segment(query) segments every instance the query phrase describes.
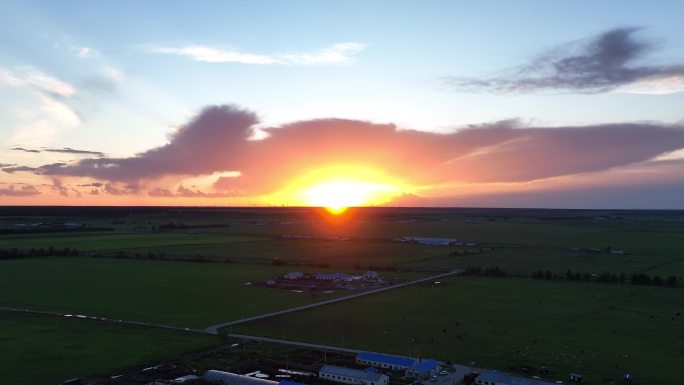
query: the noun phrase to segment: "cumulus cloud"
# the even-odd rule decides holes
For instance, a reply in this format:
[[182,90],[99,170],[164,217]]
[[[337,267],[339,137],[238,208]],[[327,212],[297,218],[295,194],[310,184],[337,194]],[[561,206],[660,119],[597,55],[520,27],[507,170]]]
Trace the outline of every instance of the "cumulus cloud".
[[59,195],[64,196],[69,196],[69,188],[63,185],[62,181],[57,178],[53,178],[52,180],[52,184],[50,185],[49,186],[53,192],[57,192]]
[[365,49],[365,44],[346,42],[331,45],[314,52],[290,52],[270,54],[263,54],[247,53],[228,47],[216,47],[204,45],[190,45],[171,47],[155,47],[151,49],[154,53],[170,54],[188,57],[196,61],[215,63],[234,63],[268,65],[278,64],[283,65],[311,65],[334,64],[345,64],[353,61],[355,55]]
[[[510,121],[467,127],[445,134],[400,129],[393,125],[341,119],[326,119],[295,122],[278,127],[262,128],[268,135],[265,139],[255,140],[250,139],[258,119],[254,113],[232,106],[213,106],[207,108],[172,134],[167,144],[127,158],[88,158],[65,164],[44,165],[33,170],[36,174],[52,176],[69,176],[86,177],[137,186],[142,182],[170,176],[207,176],[217,172],[237,172],[235,176],[219,178],[213,187],[218,191],[232,195],[239,191],[241,195],[272,193],[306,172],[331,166],[356,166],[360,169],[376,169],[417,186],[454,183],[523,183],[546,178],[602,171],[651,160],[663,154],[684,148],[684,126],[643,123],[556,127],[529,127]],[[172,194],[184,196],[200,196],[210,194],[184,187]],[[165,195],[163,190],[153,190],[152,194]]]
[[42,194],[37,188],[31,185],[22,185],[18,187],[14,185],[11,185],[7,188],[0,188],[0,196],[12,196],[16,197],[27,196],[34,196]]
[[563,90],[587,93],[600,93],[616,90],[639,93],[670,93],[684,91],[684,64],[662,65],[640,65],[634,64],[655,48],[653,43],[636,39],[634,35],[640,28],[618,28],[606,32],[585,41],[566,44],[549,51],[526,65],[522,66],[503,76],[478,78],[450,77],[443,78],[444,83],[455,90],[464,91],[525,92],[543,90]]
[[230,106],[217,106],[207,108],[190,122],[173,133],[169,143],[128,158],[115,158],[85,159],[69,165],[46,165],[38,168],[37,173],[48,175],[60,175],[85,176],[112,181],[134,181],[157,178],[166,175],[199,175],[210,174],[215,171],[233,171],[232,161],[240,159],[249,146],[248,138],[253,134],[253,127],[258,121],[256,114]]

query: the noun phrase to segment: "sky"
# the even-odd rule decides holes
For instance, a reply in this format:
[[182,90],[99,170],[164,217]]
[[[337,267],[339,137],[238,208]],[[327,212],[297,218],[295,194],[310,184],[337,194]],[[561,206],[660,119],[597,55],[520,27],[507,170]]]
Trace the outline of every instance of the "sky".
[[297,1],[166,1],[68,2],[4,0],[0,10],[0,205],[203,205],[443,206],[684,209],[684,30],[680,18],[684,8],[682,1]]

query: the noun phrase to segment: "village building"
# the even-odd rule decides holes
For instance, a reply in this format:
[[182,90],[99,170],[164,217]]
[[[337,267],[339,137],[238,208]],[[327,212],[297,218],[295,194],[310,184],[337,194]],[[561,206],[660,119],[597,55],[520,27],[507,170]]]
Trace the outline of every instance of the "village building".
[[331,365],[324,365],[319,371],[319,378],[329,381],[347,384],[360,385],[387,385],[389,382],[389,376],[373,371],[367,371]]

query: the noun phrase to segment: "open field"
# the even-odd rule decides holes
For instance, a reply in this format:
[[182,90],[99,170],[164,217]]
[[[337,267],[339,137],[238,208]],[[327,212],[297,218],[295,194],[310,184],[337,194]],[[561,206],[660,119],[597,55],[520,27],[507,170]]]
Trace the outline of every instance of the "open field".
[[57,384],[69,378],[81,377],[100,372],[111,372],[125,368],[172,358],[180,354],[221,344],[221,339],[206,335],[191,334],[159,329],[149,329],[77,319],[63,319],[33,315],[0,312],[0,383],[10,385],[34,385]]
[[[204,327],[217,323],[315,302],[348,294],[338,290],[331,294],[314,293],[245,286],[245,282],[265,279],[291,270],[292,268],[266,265],[249,265],[138,260],[123,260],[103,258],[59,258],[58,257],[0,261],[0,306],[70,313],[188,327]],[[387,276],[410,278],[421,275],[414,273],[391,273]]]
[[640,382],[652,384],[680,384],[680,376],[674,370],[684,358],[684,295],[677,289],[540,281],[510,278],[462,278],[450,278],[440,285],[411,287],[353,301],[236,326],[235,332],[296,340],[402,354],[443,359],[461,363],[473,361],[484,367],[496,367],[506,370],[509,365],[547,366],[556,374],[551,377],[564,379],[570,371],[583,372],[591,383],[601,383],[602,378],[619,379],[621,374],[628,371],[636,375]]
[[[26,258],[0,261],[0,306],[71,313],[196,328],[311,303],[346,294],[303,293],[245,286],[244,282],[260,280],[289,271],[358,271],[370,266],[429,270],[497,266],[516,275],[544,269],[563,276],[568,269],[580,273],[643,273],[664,278],[671,275],[684,276],[684,213],[675,211],[628,211],[370,208],[353,210],[339,218],[326,217],[320,210],[299,208],[194,209],[190,208],[55,208],[0,208],[0,227],[15,233],[0,235],[0,250],[76,247],[81,257]],[[680,342],[684,336],[684,289],[611,284],[542,281],[520,278],[464,278],[450,279],[438,287],[418,286],[234,327],[234,331],[403,354],[430,356],[462,363],[476,361],[480,366],[506,369],[510,365],[548,366],[563,380],[571,369],[585,373],[594,384],[605,378],[617,379],[627,369],[651,385],[672,385],[680,382],[672,370],[684,357]],[[84,340],[73,334],[82,320],[60,317],[52,328],[3,318],[0,344],[35,335],[48,351],[67,351]],[[75,232],[17,233],[17,224],[78,222],[85,227]],[[437,246],[392,241],[403,236],[446,237],[477,244],[473,246]],[[127,365],[149,360],[142,352],[123,360],[111,359],[112,365]],[[27,370],[35,367],[18,348],[7,345],[21,357],[14,366]],[[425,276],[419,272],[387,272],[382,275],[410,279]],[[142,338],[150,333],[150,340],[164,333],[159,330],[133,329]],[[111,368],[85,359],[83,368]],[[199,263],[172,261],[201,259],[233,263]],[[46,365],[46,377],[51,369],[60,380],[67,373]],[[105,334],[130,333],[130,328],[108,329]],[[195,345],[167,351],[171,355],[193,349]],[[611,254],[606,247],[624,249],[625,254]],[[294,234],[311,238],[287,239],[282,236]],[[327,240],[315,237],[351,238],[345,241]],[[112,231],[87,231],[108,226]],[[126,257],[99,258],[93,255]]]
[[[203,258],[224,261],[259,261],[267,263],[275,259],[291,263],[422,268],[450,268],[471,266],[500,267],[512,273],[526,273],[540,269],[562,274],[567,270],[599,274],[604,271],[627,274],[644,272],[652,274],[684,276],[684,214],[676,211],[607,211],[573,210],[436,209],[369,208],[353,210],[344,218],[329,218],[314,209],[296,208],[194,209],[128,208],[86,208],[81,210],[62,208],[33,208],[35,216],[17,216],[15,210],[9,210],[0,222],[8,229],[19,223],[74,221],[92,226],[112,226],[115,231],[6,235],[0,236],[0,249],[19,248],[23,250],[42,247],[70,248],[107,255],[125,254],[129,256],[181,259]],[[434,246],[392,242],[394,238],[404,236],[448,237],[478,243],[475,247]],[[281,239],[287,234],[327,237],[351,237],[346,241],[329,241],[312,239],[294,240]],[[135,233],[137,227],[156,228],[170,223],[187,228]],[[624,249],[625,255],[611,255],[605,247]],[[589,250],[600,247],[599,252]]]

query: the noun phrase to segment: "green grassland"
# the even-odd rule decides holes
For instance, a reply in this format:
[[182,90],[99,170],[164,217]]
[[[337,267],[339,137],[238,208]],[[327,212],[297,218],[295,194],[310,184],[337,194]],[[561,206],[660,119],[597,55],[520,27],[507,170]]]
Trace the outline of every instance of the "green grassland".
[[111,372],[147,363],[151,364],[163,359],[170,359],[180,354],[217,345],[222,341],[218,338],[207,335],[192,334],[159,329],[149,329],[77,319],[61,319],[52,317],[0,312],[0,383],[10,385],[34,385],[57,384],[69,378],[85,376],[103,372]]
[[287,339],[344,346],[407,355],[431,357],[463,363],[473,361],[484,367],[496,367],[506,370],[509,365],[547,366],[555,373],[553,378],[564,379],[570,371],[581,371],[591,383],[603,383],[604,377],[619,381],[622,373],[629,371],[637,376],[640,382],[654,385],[679,383],[680,378],[674,369],[684,360],[684,296],[679,289],[656,288],[601,284],[538,281],[518,278],[471,278],[460,277],[447,280],[440,285],[424,285],[405,288],[349,302],[252,322],[234,327],[235,332],[280,338],[284,334]]
[[[641,274],[684,277],[684,213],[675,211],[620,211],[386,208],[350,210],[345,218],[326,217],[320,210],[289,208],[199,209],[177,208],[34,208],[0,208],[0,228],[15,229],[17,223],[84,223],[82,231],[0,235],[0,250],[37,248],[78,249],[81,257],[28,258],[0,261],[0,307],[25,308],[196,328],[345,295],[340,290],[330,295],[244,286],[244,282],[260,280],[292,270],[308,272],[324,268],[352,272],[372,266],[416,270],[498,266],[510,273],[523,274],[545,269],[564,276],[566,270],[583,273]],[[602,383],[603,377],[617,379],[627,369],[650,385],[669,385],[681,382],[673,369],[684,359],[684,288],[673,288],[506,278],[497,279],[461,277],[435,287],[417,286],[239,326],[241,332],[352,347],[405,354],[428,356],[464,363],[475,360],[480,366],[506,369],[510,365],[548,366],[563,380],[571,369],[583,372],[592,383]],[[91,370],[104,371],[194,349],[201,344],[146,347],[166,335],[162,331],[98,325],[74,318],[56,317],[53,321],[0,316],[0,358],[4,368],[20,368],[25,373],[63,351],[79,365],[74,371],[61,371],[72,365],[56,359],[54,365],[45,362],[44,376],[51,381]],[[475,242],[476,246],[433,246],[391,241],[402,236],[446,237]],[[87,340],[100,341],[114,353],[92,354],[94,362],[77,357],[92,348]],[[282,238],[286,234],[352,238],[345,241]],[[387,271],[386,277],[416,278],[427,273]],[[171,223],[184,225],[174,229],[136,232],[134,228],[164,226]],[[118,354],[137,344],[146,348],[124,357]],[[606,247],[625,249],[624,255],[609,254]],[[203,263],[181,262],[200,259],[231,263]],[[28,351],[43,341],[45,352]],[[112,227],[113,231],[87,231],[95,227]],[[73,336],[82,327],[86,337]],[[120,332],[122,347],[114,345]],[[273,266],[274,259],[289,266]],[[25,358],[35,353],[38,361]],[[98,258],[92,255],[126,257]]]
[[[8,235],[0,236],[0,249],[20,248],[24,250],[42,247],[75,248],[80,251],[110,255],[122,253],[134,257],[162,257],[166,259],[194,259],[198,257],[222,261],[270,262],[275,259],[290,263],[323,264],[365,267],[372,266],[422,268],[450,268],[471,266],[500,267],[512,273],[525,273],[541,269],[564,275],[566,269],[597,274],[605,271],[617,274],[645,273],[684,276],[684,214],[677,212],[644,212],[548,210],[402,209],[364,209],[353,212],[347,219],[338,221],[323,217],[316,210],[300,209],[227,210],[221,211],[161,211],[155,214],[130,214],[124,220],[100,221],[103,226],[113,222],[117,231]],[[478,243],[476,248],[433,246],[395,242],[391,240],[403,236],[448,237]],[[158,226],[170,223],[199,226],[200,234],[189,234],[187,229],[137,233],[132,230],[138,226]],[[347,241],[301,240],[282,239],[287,234],[353,238]],[[610,255],[605,247],[625,249],[625,255]],[[591,252],[590,248],[602,248],[602,252]],[[98,224],[97,220],[90,218],[91,224]],[[7,226],[11,226],[11,220],[5,219]],[[80,220],[64,217],[59,220]],[[39,217],[47,222],[50,217]],[[226,227],[210,227],[219,224]]]
[[[331,294],[312,292],[300,293],[263,287],[245,286],[248,281],[262,281],[270,277],[293,270],[289,267],[265,265],[250,265],[94,258],[63,258],[53,257],[0,261],[0,306],[31,309],[129,320],[186,327],[206,327],[213,324],[315,302],[350,293],[338,290]],[[400,272],[384,274],[388,277],[414,278],[421,274]],[[302,269],[306,272],[312,269]]]
[[23,249],[32,248],[46,248],[51,246],[60,249],[66,247],[75,248],[81,251],[120,251],[156,248],[171,252],[176,246],[192,246],[205,245],[213,247],[220,252],[222,248],[230,247],[231,243],[242,242],[262,241],[264,237],[244,236],[233,236],[226,234],[211,233],[207,234],[189,234],[185,232],[137,233],[94,232],[93,233],[80,232],[76,233],[60,233],[38,234],[4,236],[0,237],[0,248],[10,249],[14,247]]

